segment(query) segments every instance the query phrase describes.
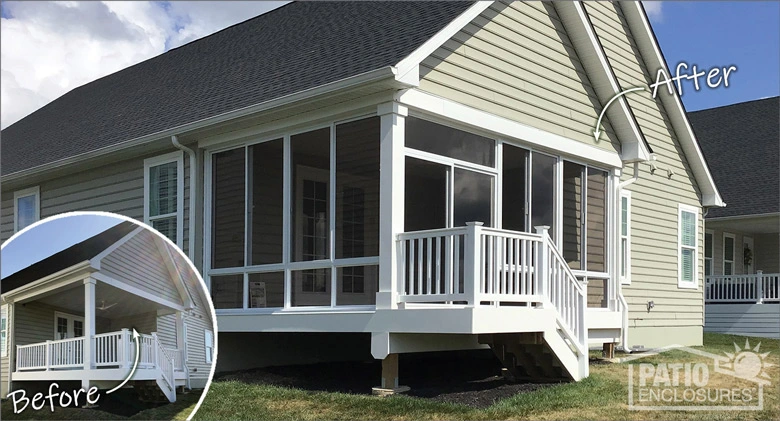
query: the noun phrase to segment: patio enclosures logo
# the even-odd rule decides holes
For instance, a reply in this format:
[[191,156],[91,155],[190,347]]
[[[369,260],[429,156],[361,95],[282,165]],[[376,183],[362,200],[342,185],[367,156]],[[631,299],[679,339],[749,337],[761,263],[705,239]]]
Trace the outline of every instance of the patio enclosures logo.
[[[770,352],[761,352],[759,343],[753,348],[747,339],[743,348],[734,343],[734,352],[725,352],[723,356],[681,346],[672,346],[661,348],[655,351],[629,357],[624,360],[628,363],[628,402],[630,410],[681,410],[685,411],[700,410],[762,410],[764,405],[764,387],[772,384],[767,369],[774,365],[767,360]],[[654,361],[640,361],[652,356]]]

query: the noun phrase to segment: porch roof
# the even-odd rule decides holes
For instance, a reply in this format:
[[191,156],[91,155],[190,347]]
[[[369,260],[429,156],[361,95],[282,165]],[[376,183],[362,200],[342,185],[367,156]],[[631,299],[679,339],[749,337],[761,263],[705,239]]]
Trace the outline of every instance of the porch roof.
[[0,280],[0,293],[4,294],[48,276],[93,258],[127,235],[137,227],[134,223],[125,221],[111,228],[33,264]]

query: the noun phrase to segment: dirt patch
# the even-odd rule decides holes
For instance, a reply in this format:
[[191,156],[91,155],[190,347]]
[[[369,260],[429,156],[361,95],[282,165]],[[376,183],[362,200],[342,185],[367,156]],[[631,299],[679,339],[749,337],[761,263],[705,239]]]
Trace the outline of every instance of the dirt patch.
[[[444,402],[461,404],[476,408],[488,407],[499,400],[550,385],[535,383],[511,383],[500,376],[501,365],[491,353],[474,352],[470,353],[435,353],[420,355],[401,355],[399,363],[399,382],[411,388],[407,395]],[[272,385],[313,391],[336,392],[369,395],[380,379],[381,365],[379,361],[345,362],[272,367],[215,375],[215,381],[233,380],[247,383]]]

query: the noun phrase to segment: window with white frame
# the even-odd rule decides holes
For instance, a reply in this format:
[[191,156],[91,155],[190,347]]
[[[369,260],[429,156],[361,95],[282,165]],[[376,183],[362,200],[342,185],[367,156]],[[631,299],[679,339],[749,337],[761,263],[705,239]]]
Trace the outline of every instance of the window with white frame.
[[709,231],[705,233],[704,259],[704,264],[705,276],[709,276],[713,275],[713,252],[714,246],[713,241],[714,239],[713,232]]
[[8,354],[8,305],[2,305],[0,308],[0,353],[2,357],[6,357]]
[[144,160],[144,221],[175,243],[182,246],[183,228],[183,156],[181,151],[168,154]]
[[678,286],[682,288],[697,288],[697,227],[698,209],[694,207],[683,205],[679,205],[678,232],[678,243],[679,263]]
[[14,192],[14,232],[20,231],[26,227],[36,222],[40,219],[40,191],[38,186]]
[[206,363],[212,363],[213,359],[214,345],[214,336],[212,330],[204,330],[205,355],[205,359]]
[[207,272],[214,306],[219,309],[301,307],[306,306],[373,305],[378,287],[380,119],[374,116],[334,123],[276,137],[250,141],[244,144],[210,152],[206,159],[208,200]]
[[723,275],[733,275],[734,273],[735,240],[735,235],[728,233],[723,233]]
[[620,263],[619,274],[622,283],[630,283],[631,275],[631,191],[622,191],[620,197]]

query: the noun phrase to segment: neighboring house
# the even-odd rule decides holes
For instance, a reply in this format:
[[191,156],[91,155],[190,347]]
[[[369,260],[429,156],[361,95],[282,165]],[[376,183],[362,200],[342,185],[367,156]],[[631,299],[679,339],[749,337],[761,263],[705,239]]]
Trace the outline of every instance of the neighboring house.
[[[2,373],[0,397],[14,390],[40,386],[44,382],[57,382],[62,387],[71,381],[85,388],[111,389],[126,379],[136,359],[136,340],[140,350],[136,371],[128,385],[137,388],[142,396],[152,400],[156,396],[174,402],[177,388],[204,388],[211,370],[214,348],[212,316],[198,276],[179,252],[149,230],[129,222],[122,223],[2,279],[2,337],[0,366]],[[133,328],[141,335],[133,340]]]
[[[723,205],[678,97],[663,90],[656,100],[647,92],[621,96],[606,110],[599,139],[592,133],[604,105],[625,88],[648,85],[665,63],[640,3],[591,2],[434,2],[292,3],[78,88],[3,131],[2,235],[6,238],[21,221],[74,209],[113,211],[152,223],[180,245],[202,271],[217,309],[220,340],[219,370],[231,370],[303,359],[334,359],[365,350],[384,362],[384,387],[397,383],[397,353],[492,347],[516,376],[582,378],[588,375],[588,346],[654,347],[671,344],[701,345],[703,318],[703,210]],[[150,197],[176,194],[179,204],[163,211],[147,206]]]
[[705,235],[705,331],[771,337],[780,337],[780,187],[780,131],[778,127],[780,112],[780,96],[689,113],[689,118],[711,169],[713,177],[728,207],[711,210],[706,214]]

